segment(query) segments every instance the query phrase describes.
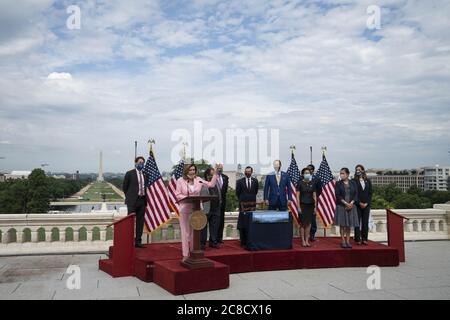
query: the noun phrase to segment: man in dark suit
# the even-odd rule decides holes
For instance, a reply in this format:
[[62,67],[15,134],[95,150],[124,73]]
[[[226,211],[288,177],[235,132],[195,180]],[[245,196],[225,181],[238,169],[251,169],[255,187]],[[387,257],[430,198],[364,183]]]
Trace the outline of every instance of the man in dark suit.
[[239,229],[240,235],[241,246],[244,247],[247,245],[247,232],[249,221],[249,212],[254,211],[250,208],[256,206],[256,198],[258,191],[259,187],[258,180],[252,177],[253,172],[253,168],[248,165],[245,169],[245,177],[239,179],[236,183],[236,195],[239,201],[239,215],[238,219],[237,228]]
[[142,236],[144,224],[144,220],[146,204],[146,187],[148,180],[148,176],[143,172],[145,160],[141,155],[135,159],[135,169],[128,171],[125,175],[123,185],[123,191],[126,197],[125,202],[127,206],[128,214],[135,213],[136,215],[135,247],[142,248]]
[[[201,195],[214,195],[219,197],[215,200],[212,200],[207,202],[203,202],[203,210],[207,217],[207,224],[201,232],[201,247],[203,251],[206,248],[207,232],[209,228],[209,246],[212,248],[218,249],[219,245],[217,241],[217,230],[219,226],[220,211],[222,198],[220,192],[220,188],[217,183],[214,187],[210,188],[203,186],[201,191]],[[209,168],[205,170],[204,176],[205,180],[210,181],[215,173],[215,168]]]
[[273,164],[274,165],[275,173],[267,176],[266,177],[264,188],[264,199],[270,210],[287,211],[287,207],[290,202],[292,198],[290,183],[290,179],[287,173],[281,171],[281,160],[275,160]]
[[[317,199],[321,195],[322,191],[322,183],[319,177],[318,176],[314,174],[315,170],[315,166],[313,164],[309,164],[307,167],[309,170],[312,176],[312,182],[314,190],[315,190]],[[315,235],[317,231],[317,218],[315,214],[314,217],[311,222],[310,236],[309,241],[314,242],[315,240]]]
[[223,243],[223,234],[225,222],[226,199],[227,195],[229,181],[229,177],[227,175],[223,174],[223,166],[222,164],[218,164],[217,168],[217,172],[218,176],[217,183],[220,189],[221,197],[222,197],[221,202],[220,213],[219,226],[218,230],[217,239],[218,243]]

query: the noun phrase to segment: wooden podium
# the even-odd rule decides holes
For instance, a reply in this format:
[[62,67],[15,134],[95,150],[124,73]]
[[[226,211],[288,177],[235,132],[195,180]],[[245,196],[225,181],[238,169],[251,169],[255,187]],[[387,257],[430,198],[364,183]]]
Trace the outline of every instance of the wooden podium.
[[409,220],[409,219],[390,210],[391,209],[386,209],[387,213],[387,227],[388,245],[397,248],[399,252],[399,262],[405,262],[405,257],[404,234],[404,220]]
[[134,246],[135,228],[135,213],[133,213],[107,226],[114,226],[114,235],[113,244],[114,248],[111,267],[111,276],[117,277],[132,276],[134,273],[134,266],[135,250]]
[[215,195],[202,196],[204,195],[197,195],[195,196],[189,196],[177,202],[180,203],[192,203],[192,211],[190,214],[189,221],[190,225],[194,230],[193,238],[194,246],[193,250],[189,252],[189,257],[185,260],[180,263],[184,266],[189,269],[209,268],[213,268],[214,266],[213,262],[205,258],[203,250],[201,250],[201,230],[206,226],[207,220],[205,213],[201,209],[201,203],[217,199],[219,197]]

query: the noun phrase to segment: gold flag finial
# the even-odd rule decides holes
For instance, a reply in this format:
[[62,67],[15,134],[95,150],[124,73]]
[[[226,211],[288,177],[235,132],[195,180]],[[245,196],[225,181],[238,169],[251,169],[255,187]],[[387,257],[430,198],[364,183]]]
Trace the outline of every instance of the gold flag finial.
[[155,140],[151,138],[151,139],[148,140],[149,148],[149,155],[153,150],[153,144],[155,144]]
[[327,147],[326,146],[322,146],[321,150],[322,148],[322,153],[323,157],[325,157],[327,152]]
[[290,148],[292,156],[293,155],[296,149],[295,145],[291,145]]

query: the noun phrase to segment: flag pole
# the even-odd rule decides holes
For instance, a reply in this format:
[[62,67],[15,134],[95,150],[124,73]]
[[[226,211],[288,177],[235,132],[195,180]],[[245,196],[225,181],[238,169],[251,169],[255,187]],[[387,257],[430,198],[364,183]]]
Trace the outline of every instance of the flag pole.
[[[154,143],[155,145],[155,140],[151,138],[148,140],[149,150],[149,157],[152,153],[153,151],[152,147]],[[151,233],[147,232],[147,243],[151,243],[150,242]]]
[[[325,159],[326,158],[326,154],[327,148],[326,146],[322,146],[322,159]],[[326,225],[324,228],[324,236],[326,239]]]
[[182,160],[185,161],[186,161],[186,146],[189,144],[185,141],[181,144],[183,145],[182,156]]
[[137,146],[138,142],[136,141],[134,141],[135,149],[135,160],[137,156]]

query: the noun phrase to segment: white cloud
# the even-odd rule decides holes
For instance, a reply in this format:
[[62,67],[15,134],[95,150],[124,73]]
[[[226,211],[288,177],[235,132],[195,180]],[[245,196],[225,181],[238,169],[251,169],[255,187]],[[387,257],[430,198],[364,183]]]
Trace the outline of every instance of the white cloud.
[[72,80],[72,77],[70,73],[62,72],[61,73],[55,72],[51,72],[47,77],[47,79],[52,80]]
[[171,129],[192,127],[194,119],[202,119],[207,127],[223,129],[233,126],[280,128],[282,153],[288,158],[288,146],[296,143],[300,161],[305,160],[309,144],[317,149],[328,144],[330,161],[336,166],[363,162],[369,166],[406,167],[447,161],[450,118],[448,107],[450,100],[450,36],[447,31],[449,3],[437,0],[437,7],[428,2],[382,1],[382,29],[372,34],[381,37],[377,42],[369,39],[365,30],[367,1],[329,1],[327,9],[320,3],[257,1],[250,5],[241,1],[208,1],[183,4],[180,8],[164,2],[81,2],[82,26],[78,31],[65,30],[65,11],[46,4],[26,16],[40,22],[39,28],[19,27],[11,21],[2,28],[20,30],[11,37],[4,31],[0,53],[5,58],[0,61],[0,141],[8,141],[8,169],[22,161],[41,163],[51,154],[65,170],[95,170],[97,151],[103,148],[106,159],[110,150],[109,171],[123,171],[134,154],[134,140],[140,141],[140,152],[145,153],[147,138],[154,137],[163,170],[170,168]]

